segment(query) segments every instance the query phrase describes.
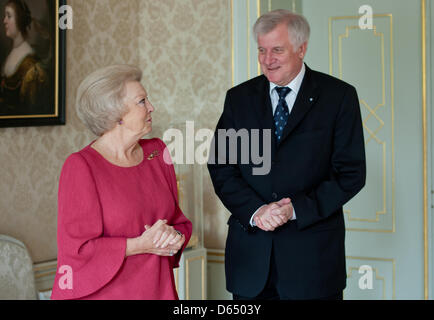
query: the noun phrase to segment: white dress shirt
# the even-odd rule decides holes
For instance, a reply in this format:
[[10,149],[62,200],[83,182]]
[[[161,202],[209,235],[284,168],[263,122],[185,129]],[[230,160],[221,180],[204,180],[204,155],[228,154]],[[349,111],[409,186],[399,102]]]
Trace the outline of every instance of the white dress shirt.
[[[300,71],[298,74],[286,87],[289,87],[291,90],[285,98],[286,102],[288,106],[289,113],[291,113],[293,107],[295,102],[303,80],[305,73],[305,67],[304,62]],[[273,114],[275,113],[279,99],[279,96],[275,88],[279,86],[277,84],[270,82],[270,93],[269,91],[270,96]],[[256,226],[256,225],[253,219],[255,215],[265,204],[256,210],[252,216],[250,220],[250,226]],[[291,221],[296,219],[295,209],[293,207],[293,215]]]

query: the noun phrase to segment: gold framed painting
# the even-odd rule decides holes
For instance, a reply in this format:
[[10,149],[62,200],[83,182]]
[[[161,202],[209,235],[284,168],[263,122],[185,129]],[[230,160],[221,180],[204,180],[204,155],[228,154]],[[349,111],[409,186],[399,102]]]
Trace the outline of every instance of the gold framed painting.
[[66,1],[58,0],[0,0],[0,10],[3,22],[0,29],[0,127],[55,125],[65,124],[65,31],[59,28],[59,8],[64,5]]

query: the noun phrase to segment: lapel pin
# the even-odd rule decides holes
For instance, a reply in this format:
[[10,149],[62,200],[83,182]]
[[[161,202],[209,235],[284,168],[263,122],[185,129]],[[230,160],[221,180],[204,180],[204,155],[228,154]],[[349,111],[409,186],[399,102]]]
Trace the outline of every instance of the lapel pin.
[[147,159],[150,160],[154,159],[155,157],[159,156],[159,154],[158,150],[153,151],[150,155],[149,155]]
[[312,102],[313,100],[313,98],[309,98],[309,101]]

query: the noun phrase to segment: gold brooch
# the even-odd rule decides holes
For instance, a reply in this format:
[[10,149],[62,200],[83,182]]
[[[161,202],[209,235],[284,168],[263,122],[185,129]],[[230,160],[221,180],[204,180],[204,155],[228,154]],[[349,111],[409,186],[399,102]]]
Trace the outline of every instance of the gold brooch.
[[156,150],[154,151],[149,155],[147,159],[150,160],[154,159],[155,157],[159,156],[159,152],[160,151]]

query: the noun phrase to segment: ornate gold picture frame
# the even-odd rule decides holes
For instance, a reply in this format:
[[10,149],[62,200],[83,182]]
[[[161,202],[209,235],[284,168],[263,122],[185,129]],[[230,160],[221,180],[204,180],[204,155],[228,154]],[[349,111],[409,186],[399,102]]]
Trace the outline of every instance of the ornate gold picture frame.
[[65,31],[59,28],[59,8],[67,2],[63,0],[0,0],[0,10],[3,22],[0,27],[0,127],[36,126],[47,125],[60,125],[65,124]]

